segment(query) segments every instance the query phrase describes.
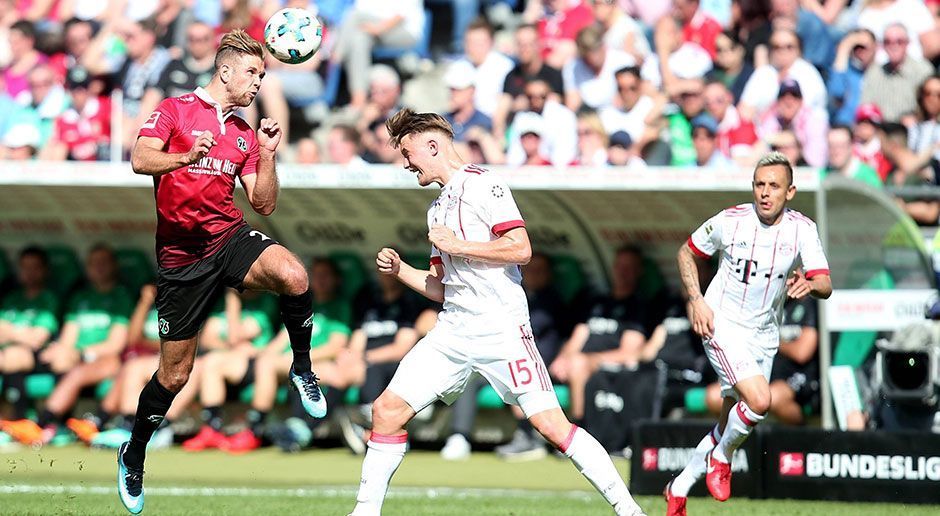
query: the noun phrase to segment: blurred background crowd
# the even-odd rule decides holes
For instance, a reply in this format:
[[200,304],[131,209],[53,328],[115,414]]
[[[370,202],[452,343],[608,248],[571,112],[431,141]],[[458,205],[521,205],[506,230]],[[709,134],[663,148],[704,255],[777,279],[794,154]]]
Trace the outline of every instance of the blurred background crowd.
[[[372,0],[0,0],[0,154],[8,159],[93,160],[125,158],[142,121],[163,98],[182,94],[210,80],[215,46],[222,32],[241,27],[260,40],[266,18],[282,7],[303,7],[318,15],[325,28],[322,50],[307,63],[287,66],[271,58],[258,102],[242,113],[250,122],[269,115],[290,131],[281,157],[300,163],[397,163],[401,157],[387,146],[383,120],[402,106],[447,113],[469,161],[489,164],[575,166],[694,166],[704,169],[752,164],[767,149],[781,150],[796,164],[851,177],[875,186],[938,184],[940,85],[936,65],[940,57],[939,2],[931,0],[417,0],[390,2]],[[936,225],[940,204],[929,201],[909,203],[908,211],[919,223]]]

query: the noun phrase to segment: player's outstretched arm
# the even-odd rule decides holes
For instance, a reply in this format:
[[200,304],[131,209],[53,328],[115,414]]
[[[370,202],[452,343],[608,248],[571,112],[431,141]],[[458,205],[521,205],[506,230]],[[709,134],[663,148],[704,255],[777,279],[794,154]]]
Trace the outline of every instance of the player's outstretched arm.
[[137,139],[131,153],[131,162],[132,168],[136,174],[155,176],[160,176],[196,162],[204,157],[215,144],[214,137],[210,131],[205,131],[197,137],[190,151],[185,153],[169,153],[164,151],[165,141],[161,138],[146,136],[142,136]]
[[442,282],[443,272],[443,266],[439,264],[432,265],[430,271],[418,270],[403,262],[395,250],[388,248],[384,248],[377,254],[376,263],[379,273],[395,276],[405,285],[428,298],[442,304],[444,300],[444,287]]
[[679,249],[677,255],[678,266],[683,287],[687,297],[689,316],[690,321],[696,334],[704,338],[712,338],[714,330],[714,314],[705,301],[701,292],[700,281],[695,261],[697,258],[688,244],[682,244]]
[[495,264],[524,265],[528,263],[531,258],[531,246],[527,232],[524,227],[515,228],[505,232],[497,239],[486,242],[475,242],[458,239],[452,230],[442,225],[433,225],[429,233],[429,239],[442,253]]

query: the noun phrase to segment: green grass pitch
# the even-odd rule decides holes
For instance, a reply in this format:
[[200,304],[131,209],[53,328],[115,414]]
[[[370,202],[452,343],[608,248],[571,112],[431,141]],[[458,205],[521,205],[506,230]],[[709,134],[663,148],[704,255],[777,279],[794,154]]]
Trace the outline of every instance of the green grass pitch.
[[[147,465],[145,515],[263,515],[272,514],[345,515],[352,509],[362,459],[341,450],[320,450],[291,455],[268,449],[241,456],[230,456],[220,452],[187,453],[178,448],[150,453]],[[465,462],[445,462],[435,452],[411,451],[394,478],[384,512],[387,516],[436,515],[456,516],[465,515],[604,515],[613,513],[569,462],[552,457],[538,461],[518,464],[503,463],[489,453],[477,454]],[[67,447],[0,452],[0,515],[87,515],[126,514],[115,493],[115,453],[71,446]],[[817,516],[902,514],[906,516],[937,514],[940,508],[936,506],[733,499],[723,505],[706,498],[692,498],[689,504],[690,514]],[[663,514],[666,506],[660,497],[639,497],[639,502],[650,515]],[[617,460],[617,467],[625,476],[628,469],[627,461]]]

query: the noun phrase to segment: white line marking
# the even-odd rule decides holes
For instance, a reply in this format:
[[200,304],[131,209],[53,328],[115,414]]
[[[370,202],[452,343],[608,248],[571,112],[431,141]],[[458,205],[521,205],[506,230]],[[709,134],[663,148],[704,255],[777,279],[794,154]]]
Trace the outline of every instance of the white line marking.
[[[186,496],[219,497],[239,496],[244,497],[316,497],[355,498],[358,488],[351,486],[329,486],[302,488],[238,488],[216,487],[193,488],[187,487],[158,487],[145,487],[146,495],[180,497]],[[554,491],[515,489],[432,487],[402,487],[391,487],[388,496],[394,498],[434,498],[441,497],[463,499],[479,499],[493,497],[498,497],[532,499],[548,497],[561,497],[574,500],[590,501],[596,499],[598,495],[584,491]],[[109,495],[116,494],[116,488],[103,486],[69,485],[12,484],[14,485],[0,485],[0,494],[62,494],[85,495]]]

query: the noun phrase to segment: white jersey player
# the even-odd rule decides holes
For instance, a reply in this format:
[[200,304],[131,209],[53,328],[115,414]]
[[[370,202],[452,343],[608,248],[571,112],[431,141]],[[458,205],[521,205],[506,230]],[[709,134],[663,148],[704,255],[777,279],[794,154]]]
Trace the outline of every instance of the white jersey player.
[[[710,494],[721,502],[730,497],[731,457],[756,424],[762,420],[771,405],[769,381],[773,359],[780,342],[778,330],[786,297],[800,299],[808,295],[826,299],[832,291],[828,265],[815,224],[811,219],[785,206],[796,194],[790,162],[781,153],[773,152],[762,158],[756,166],[753,178],[754,202],[731,207],[710,218],[691,235],[678,252],[679,269],[683,285],[688,295],[689,312],[694,331],[702,337],[707,356],[719,377],[724,400],[720,421],[698,445],[688,465],[665,489],[668,516],[685,516],[687,495],[693,484],[704,474]],[[702,296],[695,259],[707,260],[719,253],[719,270]]]
[[407,439],[406,424],[420,411],[438,399],[450,402],[462,393],[473,371],[482,375],[506,402],[520,407],[535,429],[568,457],[620,515],[642,514],[605,450],[590,434],[569,422],[559,406],[546,369],[538,353],[529,324],[526,297],[521,286],[520,265],[527,263],[532,253],[525,225],[506,183],[489,171],[463,163],[453,144],[453,129],[440,115],[403,110],[386,122],[393,145],[400,148],[408,170],[415,173],[420,185],[440,184],[441,194],[428,211],[429,239],[432,245],[429,270],[414,269],[401,261],[396,251],[386,248],[379,252],[376,261],[379,273],[393,275],[409,287],[444,306],[436,326],[403,358],[387,390],[373,403],[373,427],[363,464],[361,481],[353,516],[379,515],[392,476],[404,457]]

